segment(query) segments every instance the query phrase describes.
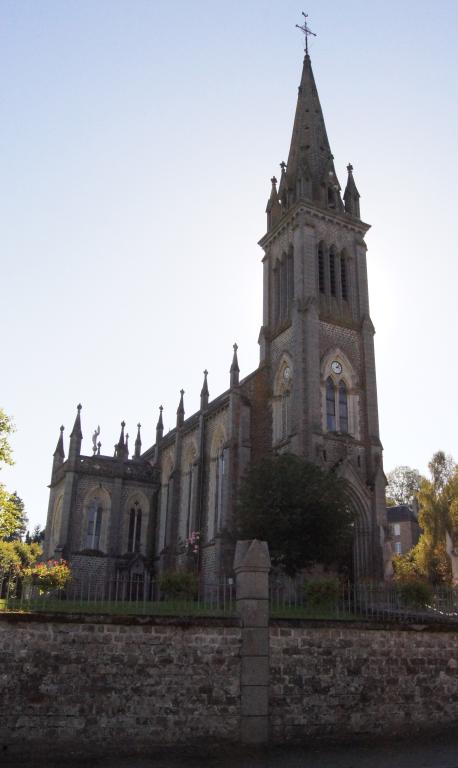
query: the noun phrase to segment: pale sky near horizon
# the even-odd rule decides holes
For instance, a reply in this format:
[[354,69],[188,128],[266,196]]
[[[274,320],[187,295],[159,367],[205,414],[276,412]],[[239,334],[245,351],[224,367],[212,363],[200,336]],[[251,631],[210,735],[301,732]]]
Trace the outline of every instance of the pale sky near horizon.
[[[143,449],[153,443],[159,404],[164,404],[165,430],[174,427],[180,388],[184,387],[186,415],[198,409],[203,368],[208,368],[211,399],[228,388],[233,341],[238,341],[241,377],[257,368],[262,291],[261,251],[256,243],[265,232],[265,206],[272,176],[287,157],[303,57],[303,41],[294,24],[301,23],[302,6],[294,2],[176,0],[0,0],[0,192],[1,298],[3,325],[0,404],[14,419],[18,430],[13,438],[16,466],[1,471],[0,479],[24,499],[31,526],[45,523],[52,456],[62,422],[67,446],[78,403],[82,401],[83,453],[91,454],[91,433],[100,423],[102,452],[112,455],[122,418],[134,442],[137,422],[142,422]],[[309,24],[318,36],[311,42],[311,57],[336,168],[342,187],[350,160],[361,196],[361,217],[373,226],[367,236],[371,314],[375,329],[380,426],[386,472],[403,463],[425,472],[432,453],[441,448],[458,459],[458,416],[451,390],[458,377],[458,361],[455,350],[458,261],[455,252],[458,108],[458,2],[439,0],[432,9],[424,0],[308,1]]]

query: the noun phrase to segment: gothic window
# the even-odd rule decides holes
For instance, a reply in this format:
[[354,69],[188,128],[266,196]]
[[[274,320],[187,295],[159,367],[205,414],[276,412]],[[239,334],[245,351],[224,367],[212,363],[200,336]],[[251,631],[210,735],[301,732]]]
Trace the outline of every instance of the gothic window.
[[129,553],[140,552],[142,516],[142,510],[137,500],[130,510],[129,519],[128,542],[128,546],[127,550]]
[[289,409],[289,391],[283,393],[281,400],[281,433],[282,439],[286,439],[288,436]]
[[331,378],[328,378],[326,382],[326,415],[327,431],[336,431],[336,412],[335,391],[335,387],[333,382]]
[[188,475],[187,493],[186,508],[186,536],[188,539],[192,532],[192,500],[194,480],[194,469],[191,465]]
[[348,290],[347,271],[347,267],[346,258],[344,253],[342,253],[340,262],[341,274],[341,283],[342,299],[346,301],[348,300]]
[[322,416],[322,427],[324,432],[335,432],[350,435],[358,439],[360,435],[359,420],[359,385],[357,376],[350,362],[340,349],[329,350],[322,362],[321,372]]
[[93,499],[90,503],[88,508],[86,542],[86,549],[98,550],[100,545],[100,535],[103,509],[96,499]]
[[216,465],[215,470],[216,474],[215,491],[215,499],[214,503],[215,507],[215,532],[220,532],[222,524],[223,502],[224,489],[225,467],[225,450],[222,446],[216,458]]
[[324,258],[323,247],[320,243],[318,250],[318,267],[319,289],[320,293],[325,293],[325,269]]
[[294,262],[293,253],[291,250],[288,255],[287,263],[288,291],[288,315],[291,310],[292,301],[294,297]]
[[345,383],[341,381],[338,388],[339,414],[339,431],[344,433],[348,433],[348,408],[347,389]]
[[287,262],[286,255],[284,255],[281,262],[280,276],[281,290],[280,304],[281,308],[280,315],[280,320],[282,321],[286,319],[288,308],[288,287]]
[[330,282],[330,291],[332,296],[336,297],[336,260],[335,253],[333,249],[331,249],[329,255]]
[[290,397],[292,382],[292,377],[291,368],[288,362],[284,360],[280,367],[275,380],[274,386],[273,409],[273,445],[277,444],[288,439],[290,432]]
[[280,298],[281,294],[280,281],[280,265],[278,260],[273,270],[273,323],[275,327],[280,321]]

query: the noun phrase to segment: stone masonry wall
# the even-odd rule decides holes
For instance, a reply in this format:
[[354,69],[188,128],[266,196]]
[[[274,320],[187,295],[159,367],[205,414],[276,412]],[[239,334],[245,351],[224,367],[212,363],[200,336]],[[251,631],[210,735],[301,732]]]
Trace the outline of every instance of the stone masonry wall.
[[[389,628],[367,623],[272,621],[268,630],[266,606],[245,589],[246,599],[240,610],[240,618],[175,619],[171,618],[0,614],[0,749],[6,755],[54,750],[85,754],[110,753],[149,753],[153,748],[174,745],[216,746],[222,743],[258,743],[268,738],[277,744],[325,737],[335,739],[360,734],[400,734],[458,724],[458,633],[448,626]],[[257,578],[250,587],[260,586]]]
[[241,631],[236,622],[230,619],[180,622],[172,619],[132,618],[118,619],[106,617],[62,617],[61,621],[47,617],[24,617],[3,615],[0,619],[0,747],[10,754],[23,749],[25,745],[36,750],[54,748],[85,751],[147,751],[151,746],[215,741],[238,741],[240,726],[240,647]]
[[447,726],[458,723],[458,633],[454,631],[417,631],[413,628],[400,630],[391,629],[308,626],[293,627],[286,622],[278,622],[270,628],[270,719],[271,739],[281,743],[313,737],[341,737],[351,734],[406,733],[412,730]]

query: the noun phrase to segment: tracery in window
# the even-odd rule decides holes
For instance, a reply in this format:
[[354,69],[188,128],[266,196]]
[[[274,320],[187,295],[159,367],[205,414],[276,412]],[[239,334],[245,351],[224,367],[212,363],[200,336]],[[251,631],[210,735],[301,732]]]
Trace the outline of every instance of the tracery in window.
[[273,415],[273,443],[276,444],[287,439],[290,433],[290,401],[292,382],[292,370],[291,365],[288,359],[284,359],[280,365],[274,383],[274,391],[272,415]]
[[342,299],[346,301],[348,300],[348,293],[347,270],[347,265],[345,253],[343,252],[341,255],[340,263],[341,273],[341,287]]
[[321,243],[318,249],[318,267],[319,289],[320,293],[325,294],[325,268],[323,247]]
[[326,415],[327,431],[336,431],[336,414],[335,391],[335,387],[334,383],[331,378],[328,378],[326,382]]
[[100,538],[102,518],[103,508],[97,499],[92,499],[88,506],[87,515],[86,549],[98,550],[100,546]]
[[339,349],[328,350],[322,361],[321,367],[322,405],[322,427],[325,432],[333,432],[347,434],[359,439],[359,383],[355,372],[347,356]]
[[129,517],[128,544],[127,552],[132,553],[140,551],[141,537],[142,514],[142,510],[138,500],[136,500],[130,510]]
[[333,248],[331,248],[329,255],[330,284],[330,291],[332,296],[336,298],[336,256]]
[[348,433],[348,408],[347,389],[344,381],[339,382],[338,392],[339,414],[339,431],[344,433]]

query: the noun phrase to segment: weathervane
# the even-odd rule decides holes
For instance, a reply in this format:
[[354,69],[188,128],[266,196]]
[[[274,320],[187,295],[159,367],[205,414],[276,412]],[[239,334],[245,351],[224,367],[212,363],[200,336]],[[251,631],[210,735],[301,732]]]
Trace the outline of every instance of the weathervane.
[[304,17],[304,25],[294,25],[303,32],[305,39],[305,52],[308,56],[308,39],[309,35],[316,36],[316,34],[312,32],[307,23],[308,14],[301,12]]

